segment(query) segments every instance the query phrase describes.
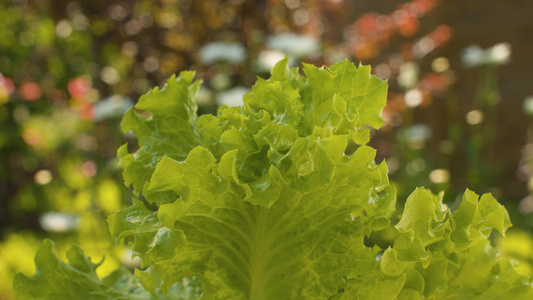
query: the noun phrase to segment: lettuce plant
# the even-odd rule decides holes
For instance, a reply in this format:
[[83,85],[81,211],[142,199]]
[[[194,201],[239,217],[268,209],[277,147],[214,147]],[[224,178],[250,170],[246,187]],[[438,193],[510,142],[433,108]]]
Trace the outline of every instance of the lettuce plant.
[[[13,286],[19,299],[380,299],[533,299],[530,279],[516,271],[512,261],[501,258],[488,239],[494,228],[502,235],[511,224],[506,210],[489,193],[480,197],[468,189],[459,208],[453,212],[442,203],[442,197],[420,187],[410,195],[396,224],[390,224],[396,205],[395,189],[389,185],[386,163],[374,163],[375,150],[368,146],[370,128],[379,128],[383,122],[379,115],[386,102],[387,83],[370,75],[370,68],[343,61],[326,69],[304,64],[303,77],[297,69],[288,69],[286,59],[276,64],[269,80],[259,79],[250,92],[245,95],[243,107],[221,107],[216,115],[196,115],[195,95],[200,85],[192,72],[183,72],[177,77],[170,78],[163,89],[156,88],[141,97],[137,105],[126,113],[122,122],[123,132],[133,131],[139,142],[139,148],[131,154],[126,144],[118,150],[118,165],[122,168],[125,182],[134,188],[133,205],[117,212],[108,219],[111,234],[118,241],[125,242],[142,260],[142,268],[135,271],[135,276],[123,268],[102,279],[95,275],[95,265],[76,245],[68,253],[68,263],[57,260],[50,241],[45,241],[35,256],[37,272],[30,278],[18,273]],[[392,225],[398,233],[393,244],[385,249],[365,246],[365,237]]]

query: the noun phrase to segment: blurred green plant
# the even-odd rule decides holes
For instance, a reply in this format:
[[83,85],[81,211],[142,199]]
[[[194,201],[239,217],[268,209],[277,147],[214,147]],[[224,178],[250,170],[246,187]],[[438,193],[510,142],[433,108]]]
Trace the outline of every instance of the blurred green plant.
[[497,71],[498,67],[509,62],[511,53],[511,48],[509,44],[501,43],[484,50],[474,45],[463,50],[462,57],[463,65],[468,68],[480,66],[482,69],[476,93],[476,98],[473,104],[473,109],[466,114],[466,120],[471,130],[471,138],[468,145],[468,159],[469,167],[467,177],[469,181],[476,187],[485,189],[494,184],[495,180],[500,174],[502,166],[497,163],[496,150],[497,115],[500,98],[498,87]]
[[514,260],[513,263],[517,271],[522,274],[528,276],[533,276],[533,239],[530,232],[519,229],[513,229],[508,232],[505,237],[496,237],[496,244],[504,257]]

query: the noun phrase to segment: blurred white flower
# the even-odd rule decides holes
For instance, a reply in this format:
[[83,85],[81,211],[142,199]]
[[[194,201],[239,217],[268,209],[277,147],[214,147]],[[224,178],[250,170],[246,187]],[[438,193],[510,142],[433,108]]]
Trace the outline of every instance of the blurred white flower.
[[397,80],[400,85],[401,86],[406,89],[409,89],[415,86],[418,81],[418,75],[419,71],[418,67],[415,63],[411,62],[407,62],[402,64],[399,70],[399,74]]
[[472,125],[476,125],[482,123],[484,119],[484,115],[483,111],[479,110],[472,110],[466,114],[466,120],[468,124]]
[[237,43],[214,42],[204,45],[200,50],[199,54],[200,60],[203,64],[207,65],[219,62],[235,63],[235,64],[243,62],[247,57],[246,50],[241,44]]
[[461,58],[462,62],[465,67],[473,67],[484,64],[486,60],[486,55],[485,51],[478,46],[477,45],[473,45],[466,48],[462,50]]
[[533,96],[529,96],[524,100],[523,107],[524,111],[527,115],[532,116],[533,116]]
[[279,35],[270,36],[267,40],[267,46],[272,49],[279,51],[289,56],[296,58],[301,58],[319,52],[320,48],[320,45],[317,39],[310,37],[305,36],[292,33],[277,34]]
[[119,72],[115,68],[108,66],[106,66],[102,68],[100,72],[100,76],[101,80],[110,85],[114,85],[118,83],[119,82],[121,78]]
[[108,118],[121,116],[134,104],[130,98],[118,95],[114,95],[97,102],[94,106],[94,120],[99,121]]
[[78,215],[59,212],[48,212],[39,217],[39,222],[42,228],[46,231],[59,233],[71,231],[77,227],[79,219]]
[[424,124],[416,124],[411,126],[404,129],[401,133],[401,137],[407,142],[408,146],[412,149],[420,149],[424,147],[425,143],[430,137],[432,133],[430,128]]
[[413,53],[416,58],[421,58],[423,57],[436,48],[435,43],[433,39],[427,36],[420,39],[414,44],[413,49]]
[[63,38],[67,38],[72,33],[73,29],[71,24],[68,20],[64,19],[62,20],[60,20],[56,26],[56,33],[58,37]]
[[427,140],[431,135],[431,130],[427,125],[423,124],[415,124],[405,129],[406,135],[407,138],[411,140]]
[[405,104],[409,107],[413,108],[419,106],[423,101],[423,96],[422,92],[419,89],[415,88],[414,89],[408,90],[405,94],[404,98]]
[[261,72],[270,72],[273,67],[274,67],[276,63],[283,59],[286,55],[281,52],[272,50],[264,50],[259,52],[257,60],[255,64],[256,71]]
[[220,92],[217,96],[216,101],[218,105],[226,105],[231,107],[236,106],[241,106],[244,104],[243,101],[243,97],[249,90],[249,89],[242,87],[236,87],[229,90],[222,92]]
[[49,170],[43,169],[44,170],[40,170],[35,173],[34,178],[35,182],[40,185],[45,185],[51,182],[53,178],[53,176],[51,172]]
[[486,50],[488,51],[488,55],[489,63],[500,64],[505,64],[509,62],[511,53],[511,45],[508,43],[501,43],[496,45]]
[[450,172],[446,169],[435,169],[431,171],[429,175],[430,181],[437,184],[445,183],[449,181],[450,177]]
[[433,71],[438,73],[442,73],[448,70],[450,66],[449,60],[447,58],[443,57],[439,57],[435,59],[434,59],[431,64],[431,67]]
[[511,51],[511,45],[507,43],[501,43],[493,46],[487,49],[483,50],[479,46],[475,45],[470,46],[466,48],[462,51],[461,58],[463,65],[468,68],[483,65],[499,65],[508,63],[510,59]]

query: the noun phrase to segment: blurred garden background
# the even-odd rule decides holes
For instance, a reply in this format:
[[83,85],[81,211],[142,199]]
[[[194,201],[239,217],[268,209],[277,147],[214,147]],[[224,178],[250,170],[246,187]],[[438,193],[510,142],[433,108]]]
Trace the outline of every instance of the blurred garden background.
[[115,165],[116,149],[127,141],[134,144],[134,137],[120,130],[120,117],[140,96],[182,70],[194,70],[204,84],[198,96],[199,113],[215,113],[219,104],[238,105],[258,77],[268,78],[271,67],[287,54],[293,67],[305,63],[327,66],[344,59],[371,65],[374,73],[389,83],[388,103],[383,113],[386,124],[373,134],[371,145],[378,150],[378,161],[386,159],[393,183],[397,186],[399,206],[417,186],[424,186],[435,192],[444,191],[444,201],[454,208],[467,187],[478,193],[491,192],[507,207],[514,225],[506,241],[496,240],[504,253],[524,262],[522,272],[532,276],[533,250],[533,95],[533,1],[523,0],[386,0],[382,1],[362,0],[161,0],[87,1],[65,0],[0,0],[0,299],[12,299],[11,282],[15,272],[34,274],[33,255],[43,238],[54,239],[60,258],[73,243],[78,243],[95,262],[105,259],[97,271],[104,276],[121,264],[134,268],[139,264],[124,247],[112,243],[105,221],[108,215],[131,202],[131,191],[123,183],[121,173]]

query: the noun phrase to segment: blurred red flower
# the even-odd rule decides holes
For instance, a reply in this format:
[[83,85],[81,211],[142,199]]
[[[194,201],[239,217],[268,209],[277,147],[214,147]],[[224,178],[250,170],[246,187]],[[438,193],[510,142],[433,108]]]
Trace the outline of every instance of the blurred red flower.
[[36,101],[40,99],[42,95],[41,89],[39,85],[35,82],[31,81],[22,83],[19,89],[21,97],[29,101]]

